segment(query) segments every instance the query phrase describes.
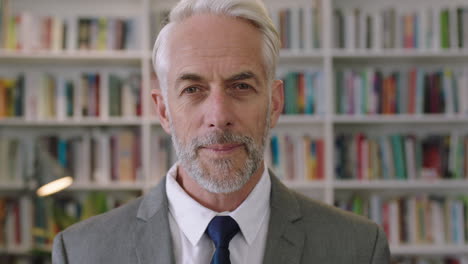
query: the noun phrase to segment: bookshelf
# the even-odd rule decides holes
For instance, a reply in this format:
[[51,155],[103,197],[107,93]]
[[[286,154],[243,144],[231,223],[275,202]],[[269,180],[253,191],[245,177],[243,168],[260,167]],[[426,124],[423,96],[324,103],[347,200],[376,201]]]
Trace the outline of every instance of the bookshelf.
[[[285,48],[280,51],[278,75],[281,79],[290,72],[321,72],[321,85],[314,90],[314,96],[320,95],[323,110],[318,114],[289,114],[281,116],[279,123],[272,133],[287,134],[294,130],[296,138],[306,134],[314,139],[323,141],[323,180],[305,180],[304,176],[295,175],[294,179],[283,179],[286,185],[298,191],[331,204],[340,198],[344,199],[356,194],[368,195],[379,194],[390,199],[418,193],[434,195],[467,194],[468,186],[467,175],[462,179],[412,180],[380,179],[366,180],[341,180],[336,178],[335,170],[336,162],[335,141],[337,136],[344,133],[353,134],[361,132],[373,135],[398,133],[405,134],[468,132],[468,115],[460,111],[449,114],[342,114],[335,111],[337,98],[335,72],[341,70],[382,69],[386,72],[402,69],[426,68],[430,71],[448,68],[468,70],[468,42],[458,48],[459,36],[454,37],[454,44],[444,48],[439,43],[440,30],[434,30],[430,45],[419,47],[404,47],[404,33],[397,22],[399,15],[418,15],[417,11],[431,9],[435,17],[439,11],[449,8],[455,14],[458,7],[463,7],[468,11],[468,0],[437,1],[433,0],[398,0],[391,3],[381,0],[297,0],[286,2],[278,0],[264,0],[278,28],[282,28],[282,38],[290,38]],[[0,136],[8,137],[19,134],[27,136],[39,134],[52,135],[73,131],[86,134],[119,130],[131,130],[139,135],[137,152],[141,159],[140,179],[128,182],[110,180],[102,182],[87,181],[73,184],[63,195],[81,197],[95,191],[102,191],[114,195],[125,193],[138,194],[146,192],[155,185],[173,159],[173,152],[165,150],[168,138],[164,136],[158,120],[153,114],[150,93],[153,83],[151,60],[151,48],[164,17],[176,1],[168,0],[100,0],[68,1],[44,0],[39,2],[28,0],[0,0],[2,4],[8,2],[10,13],[24,15],[28,19],[36,17],[69,18],[57,24],[69,26],[66,36],[54,33],[65,44],[37,50],[32,48],[12,49],[0,43],[0,78],[14,79],[22,72],[28,77],[29,72],[53,72],[59,77],[74,71],[81,73],[98,72],[104,74],[137,72],[141,79],[141,115],[114,117],[108,114],[109,96],[105,85],[101,82],[100,115],[96,116],[75,115],[65,119],[48,118],[0,117]],[[89,49],[79,49],[79,35],[80,19],[92,20],[91,24],[106,21],[133,19],[137,29],[133,34],[135,40],[131,48],[99,50],[98,45]],[[448,256],[468,256],[468,238],[464,245],[401,244],[390,246],[394,257],[419,257],[440,258]],[[357,37],[349,33],[342,41],[344,45],[340,49],[336,42],[337,22],[335,10],[343,10],[346,27],[341,31],[366,32],[367,26],[364,17],[368,15],[372,21],[377,21],[382,13],[395,12],[395,29],[377,30],[378,25],[383,26],[383,21],[372,23],[368,41],[364,33]],[[0,197],[17,197],[19,191],[25,190],[25,185],[21,183],[0,182]],[[31,250],[15,247],[0,250],[0,255],[29,255]],[[385,49],[382,33],[394,30],[396,43],[391,47]],[[98,35],[90,38],[89,43],[104,43]],[[351,22],[360,20],[360,27]],[[317,162],[317,157],[312,154],[311,158]],[[360,10],[358,20],[356,16],[356,10]],[[433,18],[433,25],[437,25],[437,19]],[[298,20],[300,16],[304,19],[303,24]],[[313,25],[310,32],[306,26]],[[346,45],[354,41],[357,45]]]

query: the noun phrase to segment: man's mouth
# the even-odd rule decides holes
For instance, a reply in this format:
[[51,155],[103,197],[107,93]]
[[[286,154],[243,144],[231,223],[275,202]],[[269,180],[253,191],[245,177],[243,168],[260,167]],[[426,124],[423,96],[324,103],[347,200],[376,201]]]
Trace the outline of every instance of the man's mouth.
[[225,153],[229,153],[235,151],[240,148],[243,147],[243,144],[239,143],[232,143],[228,144],[217,144],[209,145],[201,147],[201,149],[203,149],[217,153],[221,153],[219,154]]

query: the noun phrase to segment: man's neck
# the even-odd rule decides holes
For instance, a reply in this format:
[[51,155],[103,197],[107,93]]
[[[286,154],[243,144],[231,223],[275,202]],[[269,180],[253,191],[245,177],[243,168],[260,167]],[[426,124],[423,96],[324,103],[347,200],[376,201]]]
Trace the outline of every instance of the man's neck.
[[261,165],[244,186],[240,190],[230,193],[211,193],[202,187],[180,166],[179,166],[176,179],[178,183],[185,191],[189,195],[195,200],[205,207],[217,212],[234,211],[248,196],[260,180],[265,168],[264,167],[264,163],[262,160]]

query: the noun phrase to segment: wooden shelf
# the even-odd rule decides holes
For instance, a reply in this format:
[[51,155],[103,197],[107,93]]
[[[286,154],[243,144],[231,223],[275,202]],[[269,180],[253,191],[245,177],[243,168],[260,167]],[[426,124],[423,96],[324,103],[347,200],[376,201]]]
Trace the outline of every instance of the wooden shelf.
[[14,193],[18,194],[18,192],[25,190],[26,186],[22,183],[0,183],[0,193]]
[[422,58],[426,59],[431,58],[468,58],[468,50],[459,49],[445,50],[427,50],[405,49],[374,50],[368,50],[358,49],[354,50],[338,49],[334,49],[332,52],[332,57],[338,59],[361,59],[384,58],[394,58],[399,59],[418,58]]
[[25,120],[21,118],[7,118],[5,119],[0,119],[0,126],[23,127],[35,126],[54,127],[59,126],[57,127],[96,126],[135,126],[143,124],[141,118],[110,118],[106,119],[92,118],[70,119],[61,121],[62,120]]
[[282,181],[286,186],[295,190],[317,190],[324,189],[325,187],[325,182],[323,181],[300,181],[296,180],[294,181],[282,180]]
[[306,115],[302,114],[304,115],[281,115],[279,119],[279,125],[298,124],[322,124],[325,122],[325,118],[323,116],[317,115]]
[[311,62],[320,63],[325,58],[323,50],[280,50],[279,59],[280,63],[292,63]]
[[142,191],[144,188],[145,184],[142,182],[112,182],[108,183],[75,183],[65,190],[66,191]]
[[333,122],[337,124],[393,124],[397,123],[406,124],[436,124],[459,123],[464,123],[468,122],[468,116],[464,116],[457,114],[430,114],[420,115],[422,114],[414,115],[402,114],[400,115],[335,115],[333,118]]
[[143,53],[138,50],[95,51],[93,50],[88,51],[84,50],[72,51],[20,51],[4,50],[0,50],[0,62],[6,61],[25,62],[39,62],[43,63],[49,61],[69,63],[78,62],[88,62],[92,61],[97,62],[107,62],[111,61],[123,63],[139,63],[143,57]]
[[371,180],[367,181],[357,180],[335,180],[333,184],[333,188],[339,190],[390,190],[388,189],[397,190],[453,190],[468,191],[468,180],[435,180],[431,181],[417,180]]
[[468,254],[468,245],[398,245],[400,246],[391,245],[390,248],[391,254],[395,256],[404,255],[430,256],[447,255],[457,255],[464,254],[464,255]]

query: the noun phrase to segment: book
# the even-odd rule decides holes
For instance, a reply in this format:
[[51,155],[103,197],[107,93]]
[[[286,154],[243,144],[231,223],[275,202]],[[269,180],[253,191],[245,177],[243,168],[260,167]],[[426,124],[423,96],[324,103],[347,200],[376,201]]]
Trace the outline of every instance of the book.
[[300,182],[305,181],[309,181],[324,180],[325,150],[323,139],[317,139],[308,134],[304,135],[289,133],[273,133],[270,138],[268,150],[269,152],[269,157],[268,161],[270,166],[278,177],[292,181],[296,181]]

